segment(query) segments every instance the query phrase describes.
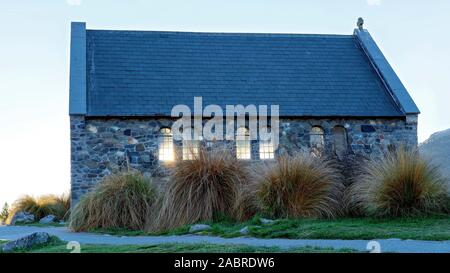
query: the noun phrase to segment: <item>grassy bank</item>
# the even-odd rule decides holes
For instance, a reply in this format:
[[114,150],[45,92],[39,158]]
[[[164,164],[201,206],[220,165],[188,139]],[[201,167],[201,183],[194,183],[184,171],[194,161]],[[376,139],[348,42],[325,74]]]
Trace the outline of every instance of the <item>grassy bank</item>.
[[[258,217],[242,223],[231,222],[207,223],[213,226],[211,230],[199,234],[222,236],[223,237],[233,237],[244,236],[238,231],[247,226],[249,231],[247,236],[262,238],[316,239],[386,239],[391,238],[440,241],[441,240],[450,240],[450,216],[443,215],[441,216],[425,217],[381,219],[382,218],[349,218],[332,220],[316,219],[284,219],[278,220],[271,224],[262,225]],[[95,230],[95,232],[129,236],[138,235],[179,235],[189,233],[189,226],[185,226],[163,233],[151,234],[137,231],[117,230]]]
[[[227,245],[205,244],[169,244],[147,245],[97,245],[83,244],[81,247],[81,253],[282,253],[286,252],[293,253],[351,253],[357,251],[350,249],[342,249],[307,247],[284,249],[276,247],[254,247],[243,245]],[[47,245],[34,248],[30,250],[23,250],[17,252],[21,253],[70,253],[70,250],[66,249],[66,242],[55,241]],[[0,242],[0,246],[6,242]]]

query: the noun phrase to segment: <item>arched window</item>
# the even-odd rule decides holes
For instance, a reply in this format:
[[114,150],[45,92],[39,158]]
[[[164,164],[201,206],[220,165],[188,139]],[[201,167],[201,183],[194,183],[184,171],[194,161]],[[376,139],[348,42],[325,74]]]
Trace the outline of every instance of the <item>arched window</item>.
[[159,142],[159,160],[166,161],[173,161],[174,159],[174,152],[173,137],[172,132],[170,128],[162,128],[160,129]]
[[333,129],[333,145],[334,153],[339,157],[341,157],[345,155],[347,151],[347,144],[348,146],[347,138],[347,134],[346,129],[342,126],[335,126]]
[[317,126],[313,126],[311,129],[310,134],[310,140],[311,152],[313,155],[320,156],[323,154],[324,146],[325,146],[324,135],[324,131],[321,127]]
[[188,139],[183,139],[183,160],[193,160],[199,153],[200,144],[200,140],[199,139],[195,139],[194,128],[190,127],[192,128],[187,128],[188,130],[187,134],[190,136]]
[[[273,159],[274,157],[274,147],[272,138],[268,139],[270,140],[264,140],[260,139],[259,142],[259,153],[260,159]],[[270,128],[266,126],[265,131],[268,133],[270,133]]]
[[251,159],[251,151],[250,136],[249,131],[246,127],[241,127],[237,129],[236,140],[236,155],[238,159]]

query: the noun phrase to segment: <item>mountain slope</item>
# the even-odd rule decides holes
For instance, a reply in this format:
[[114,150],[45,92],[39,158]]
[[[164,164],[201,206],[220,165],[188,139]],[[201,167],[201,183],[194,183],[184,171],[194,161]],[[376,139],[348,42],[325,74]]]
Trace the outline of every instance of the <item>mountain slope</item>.
[[428,158],[434,163],[439,165],[444,175],[446,175],[450,180],[450,129],[448,129],[443,131],[437,132],[430,136],[430,138],[419,145],[419,150],[421,154]]

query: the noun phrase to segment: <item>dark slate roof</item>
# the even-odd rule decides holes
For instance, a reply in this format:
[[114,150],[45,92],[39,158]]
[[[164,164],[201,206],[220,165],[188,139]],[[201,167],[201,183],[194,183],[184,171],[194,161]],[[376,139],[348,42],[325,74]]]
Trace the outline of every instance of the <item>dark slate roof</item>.
[[405,115],[396,104],[353,35],[261,34],[210,33],[87,30],[87,116],[169,116],[173,106],[177,104],[186,104],[192,107],[195,96],[203,96],[203,105],[216,104],[223,106],[230,104],[280,105],[280,116],[335,116],[392,117]]

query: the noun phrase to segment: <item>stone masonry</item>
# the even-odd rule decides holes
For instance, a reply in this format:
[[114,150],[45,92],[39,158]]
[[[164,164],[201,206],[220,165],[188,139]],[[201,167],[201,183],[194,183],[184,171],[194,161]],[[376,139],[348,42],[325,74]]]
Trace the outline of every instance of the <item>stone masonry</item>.
[[[166,127],[171,127],[174,120],[167,118],[88,118],[82,115],[71,115],[70,119],[71,133],[71,173],[72,205],[76,204],[84,194],[94,187],[103,177],[128,166],[142,172],[147,176],[162,178],[166,177],[170,168],[170,164],[158,161],[159,129]],[[410,115],[404,119],[400,118],[394,119],[306,119],[302,118],[280,119],[280,144],[275,154],[290,153],[298,151],[307,152],[311,149],[310,144],[310,131],[312,126],[320,126],[324,131],[325,146],[323,151],[327,155],[333,155],[333,128],[340,125],[346,129],[347,137],[347,152],[373,158],[381,156],[389,150],[403,145],[411,147],[417,146],[417,115]],[[251,148],[252,160],[258,160],[258,141],[252,141]],[[182,141],[174,141],[175,153],[177,158],[181,155]],[[228,145],[229,149],[233,150],[233,145]]]

